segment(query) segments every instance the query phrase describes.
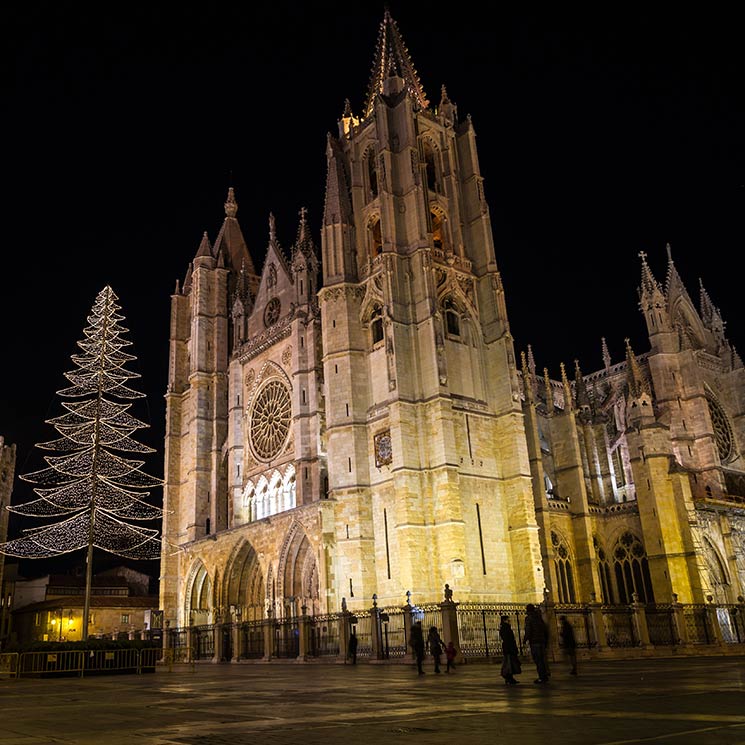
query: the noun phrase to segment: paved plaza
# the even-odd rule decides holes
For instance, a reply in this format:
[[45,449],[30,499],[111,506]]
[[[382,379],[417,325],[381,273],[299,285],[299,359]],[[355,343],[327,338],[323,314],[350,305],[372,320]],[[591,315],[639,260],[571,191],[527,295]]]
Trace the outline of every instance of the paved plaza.
[[226,665],[205,664],[190,668],[160,669],[154,674],[78,678],[0,680],[0,745],[38,745],[50,743],[100,743],[104,745],[241,745],[375,743],[390,741],[457,745],[461,743],[561,744],[686,743],[700,745],[745,743],[745,658],[739,657],[686,658],[583,662],[575,679],[564,665],[554,665],[550,685],[535,686],[533,666],[525,664],[520,686],[504,687],[498,665],[474,664],[459,666],[455,674],[433,674],[430,664],[425,675],[419,677],[409,665],[334,665],[277,663]]

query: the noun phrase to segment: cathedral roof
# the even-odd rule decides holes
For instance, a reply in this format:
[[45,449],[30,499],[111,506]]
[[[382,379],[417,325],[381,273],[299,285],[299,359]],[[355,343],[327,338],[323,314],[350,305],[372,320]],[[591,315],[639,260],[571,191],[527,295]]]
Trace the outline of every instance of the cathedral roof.
[[392,75],[396,75],[404,80],[405,87],[422,109],[428,108],[429,104],[417,72],[395,21],[387,8],[380,26],[363,115],[366,118],[372,114],[376,96],[383,93],[385,80]]

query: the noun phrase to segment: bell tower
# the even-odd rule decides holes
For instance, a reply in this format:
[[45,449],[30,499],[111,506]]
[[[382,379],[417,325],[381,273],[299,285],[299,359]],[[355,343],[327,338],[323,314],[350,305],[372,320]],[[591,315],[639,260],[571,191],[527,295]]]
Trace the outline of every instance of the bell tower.
[[338,501],[336,578],[346,597],[398,598],[409,588],[420,601],[439,599],[446,581],[463,599],[536,600],[544,585],[514,351],[471,118],[462,119],[443,85],[438,106],[430,103],[395,22],[387,10],[380,27],[369,85],[360,116],[346,101],[336,136],[328,135],[326,197],[322,231],[323,287],[319,294],[322,313],[330,497]]

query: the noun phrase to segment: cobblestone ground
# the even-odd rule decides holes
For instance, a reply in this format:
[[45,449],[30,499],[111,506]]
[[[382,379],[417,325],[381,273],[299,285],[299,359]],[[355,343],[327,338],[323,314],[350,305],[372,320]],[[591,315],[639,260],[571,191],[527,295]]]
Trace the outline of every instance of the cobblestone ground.
[[711,745],[745,743],[745,658],[741,657],[686,658],[583,662],[577,677],[571,677],[565,667],[555,664],[549,685],[533,685],[533,668],[526,663],[520,686],[504,687],[497,665],[475,664],[460,666],[454,674],[434,675],[430,666],[422,677],[406,665],[329,665],[281,663],[197,666],[193,672],[189,668],[160,669],[154,674],[83,678],[0,680],[0,745],[30,745],[60,743],[99,743],[107,745],[241,745],[373,743],[402,737],[407,743],[435,744],[490,743],[571,745],[638,743]]

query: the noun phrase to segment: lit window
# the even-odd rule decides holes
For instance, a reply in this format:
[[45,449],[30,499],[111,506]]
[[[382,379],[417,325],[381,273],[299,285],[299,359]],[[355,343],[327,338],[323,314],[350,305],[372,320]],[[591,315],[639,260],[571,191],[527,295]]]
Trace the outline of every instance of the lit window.
[[128,614],[121,614],[121,624],[129,624],[130,622],[130,615]]

